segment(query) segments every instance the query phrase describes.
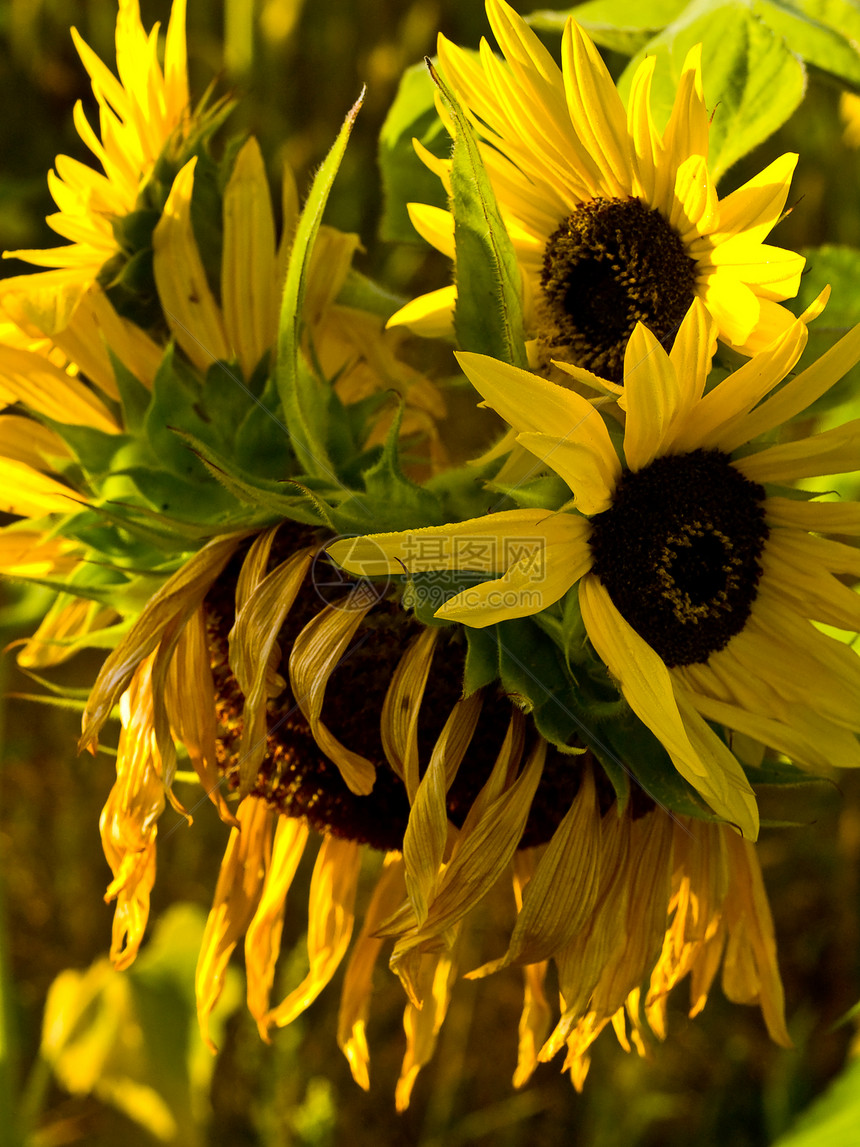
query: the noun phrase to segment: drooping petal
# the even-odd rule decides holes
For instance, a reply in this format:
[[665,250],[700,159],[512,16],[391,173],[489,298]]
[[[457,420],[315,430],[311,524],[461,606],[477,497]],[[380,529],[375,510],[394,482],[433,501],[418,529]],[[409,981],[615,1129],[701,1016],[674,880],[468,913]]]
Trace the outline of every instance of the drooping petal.
[[731,883],[726,904],[726,919],[729,936],[723,967],[722,987],[727,997],[735,1002],[759,1004],[771,1039],[782,1047],[791,1048],[793,1044],[786,1028],[784,1009],[784,994],[777,963],[775,933],[757,855],[752,845],[733,834],[727,834],[725,840],[729,856]]
[[337,1042],[347,1059],[353,1078],[364,1091],[369,1090],[369,1052],[365,1033],[370,1005],[373,972],[383,941],[375,932],[384,919],[393,913],[404,897],[403,862],[397,854],[389,853],[386,857],[372,897],[365,911],[362,927],[353,947],[345,972],[338,1016]]
[[280,952],[280,944],[287,896],[307,842],[309,830],[305,822],[281,815],[277,820],[271,856],[259,900],[245,935],[245,958],[247,981],[247,1002],[249,1011],[257,1023],[261,1038],[269,1042],[267,1021],[276,963]]
[[427,767],[415,793],[404,838],[403,853],[407,894],[418,926],[425,921],[440,877],[446,847],[452,832],[447,813],[446,796],[473,736],[482,707],[482,698],[479,691],[456,703],[434,747]]
[[589,769],[583,769],[579,792],[553,835],[526,888],[507,952],[472,974],[487,975],[512,963],[533,964],[547,959],[563,949],[588,922],[596,902],[600,880],[600,816],[596,803],[593,776]]
[[433,1057],[439,1032],[446,1015],[457,970],[455,959],[447,952],[424,954],[420,959],[420,970],[415,979],[421,987],[421,1007],[411,1001],[406,1007],[403,1020],[407,1041],[407,1048],[395,1090],[395,1105],[398,1112],[404,1112],[408,1107],[415,1081],[421,1069]]
[[332,978],[344,955],[352,934],[355,913],[354,906],[361,861],[361,847],[356,843],[329,835],[324,838],[318,854],[312,878],[309,902],[309,919],[307,945],[310,969],[303,981],[278,1005],[267,1013],[263,1021],[264,1025],[285,1027],[309,1007]]
[[437,629],[427,627],[415,637],[400,660],[391,681],[384,700],[380,720],[382,746],[389,764],[404,782],[410,803],[414,801],[419,782],[418,721],[439,633]]
[[242,740],[239,748],[240,762],[240,796],[246,795],[253,786],[259,766],[266,751],[265,724],[265,704],[273,688],[272,678],[276,668],[272,663],[281,659],[277,641],[278,635],[303,583],[313,555],[312,548],[303,548],[280,564],[254,586],[253,591],[240,607],[228,638],[230,667],[244,696]]
[[261,800],[247,797],[238,808],[237,817],[241,827],[232,829],[222,862],[212,906],[201,943],[195,978],[198,1020],[203,1041],[215,1052],[208,1029],[209,1017],[221,994],[229,961],[236,944],[247,928],[258,906],[271,853],[271,837],[276,814]]
[[177,737],[184,745],[206,793],[217,809],[222,820],[232,825],[237,823],[224,798],[224,778],[219,769],[216,749],[215,692],[203,612],[198,608],[183,629],[170,662],[165,691],[165,702],[171,727]]
[[243,534],[231,534],[214,538],[190,559],[152,595],[126,637],[107,658],[97,678],[84,714],[80,750],[96,741],[101,727],[141,661],[159,644],[168,626],[173,626],[177,635],[187,620],[196,610],[242,539]]
[[308,623],[295,640],[289,659],[289,672],[292,692],[297,704],[308,723],[315,740],[324,753],[336,764],[350,790],[360,796],[372,791],[376,773],[374,766],[365,756],[343,745],[330,731],[321,718],[325,693],[329,678],[348,646],[358,628],[375,601],[358,608],[353,600],[348,598],[327,606]]

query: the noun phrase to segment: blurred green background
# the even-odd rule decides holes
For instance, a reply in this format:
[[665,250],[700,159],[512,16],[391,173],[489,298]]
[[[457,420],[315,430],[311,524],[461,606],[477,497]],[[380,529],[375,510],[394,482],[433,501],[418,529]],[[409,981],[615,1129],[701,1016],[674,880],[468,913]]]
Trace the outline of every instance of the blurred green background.
[[[355,1086],[335,1042],[339,978],[300,1020],[265,1047],[242,1006],[241,967],[226,994],[221,1055],[212,1064],[195,1034],[192,990],[195,949],[227,834],[208,802],[197,808],[191,831],[169,810],[162,823],[149,947],[127,977],[96,965],[79,1031],[98,1029],[111,1052],[97,1076],[72,1096],[37,1057],[48,987],[65,968],[87,969],[107,953],[112,912],[100,899],[109,875],[98,841],[98,815],[113,779],[112,756],[75,757],[79,714],[15,697],[35,690],[6,653],[0,671],[6,691],[0,783],[0,902],[7,958],[0,980],[8,1041],[0,1044],[0,1147],[21,1144],[12,1119],[20,1119],[31,1147],[148,1145],[158,1141],[230,1147],[421,1145],[663,1147],[771,1144],[841,1069],[854,1031],[850,1023],[835,1026],[860,998],[858,859],[860,855],[860,786],[852,775],[785,798],[770,816],[801,823],[763,833],[760,852],[775,915],[794,1052],[770,1046],[757,1010],[727,1005],[716,988],[703,1016],[687,1020],[683,987],[673,1002],[669,1040],[644,1061],[622,1052],[608,1032],[598,1042],[584,1095],[578,1096],[555,1064],[542,1066],[522,1093],[512,1092],[522,983],[516,970],[458,985],[434,1060],[419,1078],[408,1113],[395,1115],[392,1094],[403,1051],[402,994],[394,978],[380,972],[369,1029],[373,1091],[367,1096]],[[376,140],[402,70],[433,51],[437,30],[473,47],[487,27],[479,0],[228,0],[220,4],[189,0],[188,35],[192,91],[199,96],[212,79],[241,98],[229,125],[256,133],[274,172],[288,158],[303,188],[364,82],[369,91],[330,204],[329,222],[360,233],[367,247],[362,267],[404,293],[443,284],[449,272],[444,261],[422,248],[376,241],[381,198],[375,166]],[[104,60],[113,61],[113,0],[0,0],[0,247],[54,246],[43,217],[52,209],[44,178],[58,151],[88,159],[72,127],[71,106],[79,97],[92,114],[93,100],[67,31],[72,23]],[[860,242],[860,160],[841,144],[836,91],[812,80],[805,104],[780,134],[728,173],[725,192],[787,149],[802,156],[790,200],[796,207],[773,237],[785,247]],[[508,906],[490,902],[475,919],[462,963],[466,968],[503,949]],[[284,940],[284,975],[302,964],[309,864],[306,860],[292,894]],[[19,636],[44,602],[7,586],[0,615],[4,645]],[[92,680],[96,665],[81,655],[57,676],[80,688]],[[168,4],[142,3],[144,25],[168,18]],[[25,269],[7,261],[6,274]]]

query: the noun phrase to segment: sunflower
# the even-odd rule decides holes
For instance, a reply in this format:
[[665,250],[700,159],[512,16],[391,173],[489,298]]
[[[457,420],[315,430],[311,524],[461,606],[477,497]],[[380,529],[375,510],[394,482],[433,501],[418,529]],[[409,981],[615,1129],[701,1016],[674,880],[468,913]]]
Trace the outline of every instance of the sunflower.
[[[275,346],[281,293],[298,213],[298,195],[292,171],[286,164],[283,171],[281,236],[277,243],[269,183],[259,145],[252,136],[239,151],[224,193],[222,215],[223,246],[220,281],[220,304],[208,283],[190,215],[198,159],[190,159],[173,182],[162,216],[153,233],[154,273],[160,301],[172,336],[203,375],[214,362],[236,360],[245,379],[249,381],[264,356]],[[400,428],[402,436],[420,435],[428,441],[435,469],[442,467],[445,458],[436,425],[446,414],[445,402],[438,389],[400,357],[400,332],[385,330],[383,318],[338,302],[360,244],[358,236],[323,226],[320,231],[309,268],[305,308],[304,348],[345,404],[353,404],[388,390],[400,395],[406,404]],[[383,441],[393,416],[386,412],[377,421],[367,441],[368,447]]]
[[[564,27],[561,71],[532,31],[504,0],[487,0],[487,15],[507,63],[502,63],[482,41],[480,61],[440,36],[438,52],[443,73],[483,138],[482,156],[521,269],[525,291],[527,336],[535,338],[532,363],[547,367],[550,359],[564,359],[620,383],[626,342],[640,321],[668,348],[694,297],[703,300],[722,340],[746,356],[760,350],[790,326],[793,318],[779,302],[796,294],[804,258],[762,242],[782,214],[797,155],[784,155],[747,183],[720,201],[708,168],[709,115],[703,99],[699,47],[687,56],[668,123],[661,134],[649,111],[654,56],[643,61],[632,80],[628,111],[593,43],[571,17]],[[437,334],[448,326],[457,288],[449,287],[412,301],[391,319],[421,332]],[[454,255],[452,214],[427,205],[411,204],[411,219],[422,237],[453,259]],[[449,164],[426,153],[425,161],[448,184]]]
[[[586,636],[636,716],[661,740],[678,771],[720,815],[754,839],[759,825],[754,794],[737,760],[708,722],[726,726],[811,768],[860,765],[856,732],[860,727],[860,664],[854,650],[820,629],[816,622],[852,631],[860,630],[860,600],[840,578],[860,576],[860,550],[825,534],[853,536],[860,532],[860,508],[854,503],[821,503],[796,497],[783,484],[855,468],[860,420],[796,441],[750,449],[746,444],[793,418],[837,381],[860,356],[860,327],[772,395],[799,358],[807,337],[803,318],[727,379],[704,393],[717,331],[703,303],[694,301],[669,354],[645,325],[638,324],[627,347],[619,407],[624,413],[623,466],[606,423],[592,404],[563,386],[484,356],[460,354],[461,365],[478,392],[517,431],[517,441],[570,486],[574,500],[560,511],[518,508],[447,526],[335,543],[329,552],[348,570],[366,572],[451,568],[487,570],[488,553],[502,576],[453,596],[435,616],[477,628],[548,609],[576,585]],[[539,538],[545,559],[537,574],[533,553],[501,565],[517,537]],[[465,543],[496,538],[476,563]],[[589,381],[589,372],[567,366],[574,379]]]
[[[387,937],[395,939],[390,962],[409,994],[404,1019],[407,1045],[396,1093],[398,1109],[407,1107],[416,1076],[430,1058],[459,972],[460,933],[477,903],[512,880],[517,914],[506,953],[470,973],[482,977],[511,965],[521,966],[525,990],[515,1085],[563,1048],[574,1084],[582,1086],[591,1042],[611,1022],[624,1046],[644,1050],[649,1031],[664,1038],[666,997],[679,980],[691,976],[693,1014],[701,1010],[724,953],[723,984],[730,999],[760,1005],[774,1040],[790,1047],[769,911],[754,850],[724,826],[673,818],[639,793],[623,810],[584,749],[572,756],[550,748],[506,698],[486,690],[461,698],[462,653],[457,628],[422,627],[365,582],[331,598],[317,563],[327,539],[287,521],[255,535],[215,537],[157,591],[101,671],[85,713],[82,744],[92,747],[116,702],[122,719],[116,782],[100,821],[105,852],[114,874],[105,898],[116,901],[112,958],[119,968],[134,960],[148,917],[159,817],[173,794],[178,740],[230,830],[197,965],[197,1004],[204,1039],[232,953],[244,936],[248,1006],[264,1039],[299,1016],[329,983],[346,954],[362,909],[361,870],[374,882],[343,980],[337,1038],[359,1085],[369,1088],[368,1024],[373,971]],[[288,894],[303,853],[317,846],[308,902],[308,973],[280,1002],[271,999]],[[563,1011],[554,1027],[544,984],[550,958],[558,967]]]
[[7,283],[29,294],[51,292],[56,316],[55,330],[61,330],[82,295],[92,284],[105,264],[120,252],[115,226],[136,209],[139,195],[167,147],[180,145],[192,122],[188,90],[185,27],[185,0],[174,0],[166,35],[163,69],[158,60],[158,23],[147,33],[142,25],[138,0],[120,0],[116,26],[117,78],[72,28],[72,35],[78,54],[91,79],[93,94],[99,106],[99,133],[89,124],[80,101],[74,107],[75,128],[102,170],[95,169],[67,156],[58,156],[47,181],[59,212],[47,218],[48,225],[70,244],[52,249],[7,251],[4,255],[52,269],[37,276],[21,276]]

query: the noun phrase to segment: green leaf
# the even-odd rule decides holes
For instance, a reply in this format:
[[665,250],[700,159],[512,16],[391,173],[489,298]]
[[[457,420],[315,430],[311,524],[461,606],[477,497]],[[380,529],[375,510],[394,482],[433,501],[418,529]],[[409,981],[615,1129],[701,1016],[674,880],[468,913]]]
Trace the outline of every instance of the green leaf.
[[383,532],[442,524],[440,501],[429,491],[408,479],[403,473],[399,461],[399,437],[404,408],[402,401],[389,429],[381,456],[375,464],[364,472],[363,477],[368,501],[372,510],[376,511],[371,532]]
[[634,73],[646,55],[656,55],[657,62],[652,89],[652,109],[656,123],[662,128],[669,116],[687,51],[702,42],[702,72],[705,102],[714,111],[710,134],[709,168],[717,181],[731,165],[761,143],[787,121],[803,99],[806,87],[806,73],[803,64],[790,50],[781,36],[756,16],[747,4],[724,3],[714,8],[712,0],[693,0],[680,17],[652,40],[631,61],[619,82],[619,89],[626,98]]
[[450,141],[436,110],[433,82],[425,66],[417,63],[406,70],[401,78],[397,93],[384,121],[379,139],[378,156],[383,192],[383,212],[378,232],[384,241],[415,243],[420,241],[406,210],[407,202],[420,202],[442,207],[447,206],[444,189],[438,177],[429,170],[416,155],[412,140],[416,139],[435,155],[441,158],[450,154]]
[[526,20],[537,31],[561,33],[570,15],[584,28],[595,42],[626,55],[631,55],[641,49],[656,32],[679,17],[688,0],[645,0],[632,6],[629,0],[591,0],[574,8],[561,11],[542,10],[531,13]]
[[281,304],[277,350],[274,374],[284,413],[284,421],[290,430],[292,445],[301,467],[309,473],[332,478],[334,473],[326,451],[323,419],[328,406],[327,389],[306,366],[300,348],[302,309],[311,254],[330,192],[364,96],[363,92],[348,113],[337,139],[315,177],[307,201],[299,219],[291,251]]
[[82,469],[89,479],[97,479],[111,472],[115,465],[116,456],[135,441],[127,435],[108,433],[90,426],[64,424],[42,416],[41,421],[52,429],[64,440],[74,453]]
[[397,295],[360,272],[354,268],[350,268],[343,286],[338,294],[336,301],[338,305],[364,311],[386,320],[407,301],[405,296]]
[[[488,487],[505,495],[518,507],[557,510],[572,499],[569,485],[556,475],[548,475],[513,485],[493,481],[488,483]],[[535,469],[539,468],[542,464],[536,460]]]
[[813,774],[792,764],[784,762],[765,762],[759,767],[745,766],[744,770],[750,783],[756,786],[805,787],[810,785],[823,784],[828,785],[832,784],[832,779]]
[[128,434],[135,434],[141,431],[151,400],[151,392],[118,358],[109,346],[107,349],[121,400],[123,424]]
[[528,367],[523,330],[522,285],[518,263],[483,165],[476,136],[469,121],[451,92],[428,60],[431,74],[453,119],[455,132],[451,180],[456,260],[457,299],[454,319],[455,333],[462,349],[486,354],[523,368]]
[[849,1060],[842,1072],[830,1086],[798,1119],[793,1129],[774,1142],[773,1147],[844,1147],[857,1141],[857,1133],[860,1126],[860,1059],[854,1058]]
[[160,513],[174,517],[200,523],[222,520],[235,505],[226,491],[216,482],[210,480],[204,483],[188,481],[167,470],[131,466],[119,472],[131,479],[140,493]]
[[561,651],[555,642],[529,617],[500,622],[496,627],[499,651],[499,672],[504,690],[527,712],[531,713],[538,729],[550,742],[562,748],[569,748],[575,741],[580,744],[591,723],[591,715],[576,687]]
[[860,34],[860,14],[855,6],[844,4],[822,4],[816,0],[752,0],[752,11],[778,35],[782,36],[789,49],[810,65],[855,89],[860,91],[860,54],[852,41]]
[[464,697],[468,697],[478,690],[497,680],[499,675],[499,657],[495,626],[483,629],[465,628],[467,648],[464,670],[463,693]]

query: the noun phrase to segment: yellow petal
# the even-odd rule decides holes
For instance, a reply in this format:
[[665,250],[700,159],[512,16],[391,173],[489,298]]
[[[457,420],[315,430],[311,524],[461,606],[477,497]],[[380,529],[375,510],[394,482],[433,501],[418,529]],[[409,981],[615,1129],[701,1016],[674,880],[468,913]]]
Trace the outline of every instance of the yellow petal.
[[604,192],[608,197],[624,197],[632,194],[632,158],[625,111],[615,85],[594,44],[574,20],[570,18],[565,25],[562,42],[562,62],[568,106],[571,120],[586,151],[599,168]]
[[542,536],[520,538],[525,553],[510,566],[502,577],[462,591],[451,598],[434,615],[479,629],[506,619],[532,615],[555,603],[592,567],[592,554],[587,542],[591,529],[589,521],[570,514],[559,513],[545,520],[540,527]]
[[248,1009],[257,1023],[261,1038],[269,1043],[267,1018],[276,965],[280,950],[280,943],[286,904],[286,898],[305,848],[309,833],[308,826],[302,821],[281,815],[277,820],[271,857],[259,901],[245,936],[245,955]]
[[387,327],[406,326],[414,333],[429,338],[442,338],[453,334],[453,314],[457,296],[456,287],[452,285],[420,296],[406,304],[392,315],[387,322]]
[[637,181],[632,194],[641,196],[646,203],[653,204],[656,186],[656,171],[661,160],[661,147],[651,117],[650,103],[651,87],[656,60],[653,55],[642,60],[632,78],[628,103],[628,131],[631,137],[634,156],[634,167]]
[[178,570],[150,599],[126,637],[108,656],[97,678],[84,714],[80,750],[97,741],[98,733],[140,662],[156,648],[168,627],[172,626],[176,638],[187,620],[195,611],[237,547],[243,535],[233,534],[213,539]]
[[[656,457],[664,452],[663,446],[671,426],[679,412],[682,390],[674,364],[655,336],[641,323],[637,323],[627,345],[624,362],[624,391],[618,405],[627,413],[624,441],[624,450],[628,465],[634,471],[644,468]],[[610,497],[620,477],[620,467],[609,493]],[[602,509],[608,508],[608,503]]]
[[421,1069],[432,1058],[439,1032],[444,1021],[450,999],[452,985],[456,977],[456,965],[452,957],[446,953],[434,953],[422,957],[420,979],[429,981],[429,986],[423,994],[422,1006],[418,1008],[412,1003],[408,1004],[404,1016],[404,1025],[407,1041],[407,1047],[395,1091],[395,1104],[398,1112],[404,1112],[408,1107],[415,1081]]
[[565,437],[560,439],[553,434],[524,432],[517,435],[517,442],[565,480],[572,492],[574,505],[580,513],[591,516],[602,512],[610,507],[613,495],[621,476],[621,464],[614,449],[607,450],[602,431],[596,435],[597,423],[581,423]]
[[385,856],[382,870],[365,913],[361,930],[355,942],[345,971],[338,1018],[337,1042],[348,1061],[353,1078],[365,1091],[369,1090],[369,1052],[365,1033],[373,986],[372,977],[383,940],[375,934],[378,927],[399,905],[405,894],[402,859],[396,854],[390,853]]
[[348,598],[327,606],[308,623],[295,640],[290,656],[289,671],[292,693],[310,728],[316,742],[322,750],[337,766],[350,790],[359,795],[366,795],[372,790],[376,774],[374,766],[367,758],[341,744],[322,721],[321,714],[328,680],[364,618],[376,601],[357,609],[353,600]]
[[219,768],[216,745],[215,694],[203,609],[197,609],[181,632],[170,666],[166,684],[165,697],[170,724],[177,737],[184,745],[205,791],[217,809],[222,820],[235,826],[238,822],[224,799],[224,777]]
[[106,433],[118,433],[119,429],[115,419],[90,388],[49,361],[42,355],[25,349],[0,344],[0,398],[7,403],[20,402],[37,414],[43,414],[56,421],[65,424],[89,426]]
[[799,479],[855,471],[860,453],[860,418],[810,437],[771,447],[735,461],[734,465],[750,480],[758,482],[789,482]]
[[349,944],[354,924],[354,904],[361,864],[361,846],[354,842],[326,835],[320,848],[312,877],[309,904],[309,920],[307,944],[310,969],[304,980],[276,1007],[267,1013],[264,1021],[267,1026],[285,1027],[310,1006],[334,975]]
[[196,156],[187,162],[175,179],[160,219],[153,232],[153,269],[159,296],[167,321],[176,340],[197,368],[205,373],[216,361],[228,361],[232,358],[219,309],[208,283],[191,224],[190,209],[196,160]]
[[68,460],[71,456],[71,452],[63,440],[57,433],[33,419],[14,414],[0,415],[0,456],[22,463],[33,469],[44,471],[53,471],[55,467],[52,460]]
[[719,223],[717,229],[710,234],[715,246],[741,232],[750,243],[761,243],[781,217],[787,197],[791,180],[798,158],[797,154],[786,153],[774,161],[766,168],[720,201],[719,208]]
[[262,155],[257,141],[252,137],[244,144],[237,157],[223,197],[223,247],[221,267],[221,290],[226,338],[247,381],[265,352],[274,342],[276,330],[275,229],[269,187]]
[[692,239],[697,234],[710,232],[718,212],[718,202],[715,188],[710,176],[706,159],[702,156],[694,154],[683,161],[677,170],[669,222],[683,241]]
[[5,491],[0,497],[0,512],[31,518],[40,518],[50,513],[68,514],[86,500],[72,489],[22,462],[0,457],[0,485]]
[[47,532],[29,529],[24,530],[8,527],[0,531],[0,571],[12,576],[31,577],[38,578],[55,575],[66,576],[76,567],[80,559],[77,544],[67,539],[49,536]]
[[276,639],[303,583],[313,556],[313,550],[306,547],[279,565],[258,583],[246,602],[240,608],[228,638],[230,667],[244,696],[242,740],[240,746],[240,796],[246,795],[253,787],[259,766],[266,752],[265,725],[265,705],[268,698],[272,671],[281,657]]
[[776,496],[767,498],[766,509],[768,523],[772,525],[792,527],[796,529],[827,533],[850,535],[860,535],[860,502],[834,502],[802,501]]
[[669,355],[670,360],[674,367],[681,394],[676,425],[681,426],[685,417],[693,408],[702,396],[717,344],[717,332],[715,324],[702,300],[697,296],[693,301],[678,331]]
[[716,386],[690,411],[685,423],[678,423],[676,431],[671,436],[672,448],[680,453],[699,448],[716,449],[729,453],[748,440],[747,415],[789,372],[797,362],[807,342],[807,327],[798,320],[766,350],[755,355]]
[[212,906],[201,943],[195,978],[198,1020],[203,1041],[214,1051],[208,1030],[209,1017],[221,994],[229,961],[238,940],[245,931],[257,909],[271,852],[271,834],[276,815],[262,799],[246,798],[239,807],[237,816],[241,827],[232,829],[222,862]]
[[457,352],[456,357],[465,374],[486,401],[502,418],[519,431],[555,435],[565,439],[577,431],[589,437],[608,454],[615,455],[603,420],[594,406],[577,393],[530,372],[484,355],[468,352]]
[[709,274],[699,286],[698,290],[718,326],[720,338],[743,353],[747,343],[759,320],[761,312],[761,302],[755,293],[747,286],[735,278],[717,272]]
[[754,839],[758,830],[755,798],[739,764],[720,741],[674,689],[671,675],[660,657],[633,629],[614,606],[608,593],[596,577],[584,577],[580,583],[580,600],[583,618],[590,640],[611,673],[634,712],[664,745],[678,771],[705,799],[719,816],[724,817]]
[[434,747],[426,770],[415,793],[404,839],[403,854],[407,892],[418,924],[425,922],[441,873],[442,862],[451,827],[447,817],[446,796],[473,736],[482,705],[481,692],[476,692],[466,699],[456,703]]
[[439,632],[436,628],[426,627],[412,640],[397,666],[385,696],[380,721],[382,745],[387,759],[392,768],[404,782],[410,803],[414,801],[419,782],[418,721]]
[[348,572],[364,577],[375,578],[391,573],[418,573],[441,569],[472,570],[479,572],[495,572],[505,568],[520,555],[511,551],[520,535],[529,538],[533,533],[545,538],[542,525],[557,516],[546,510],[516,509],[448,525],[346,539],[330,544],[327,553]]
[[763,403],[747,418],[745,428],[749,441],[776,427],[787,423],[825,393],[860,360],[860,323],[797,376],[786,383],[778,393]]

